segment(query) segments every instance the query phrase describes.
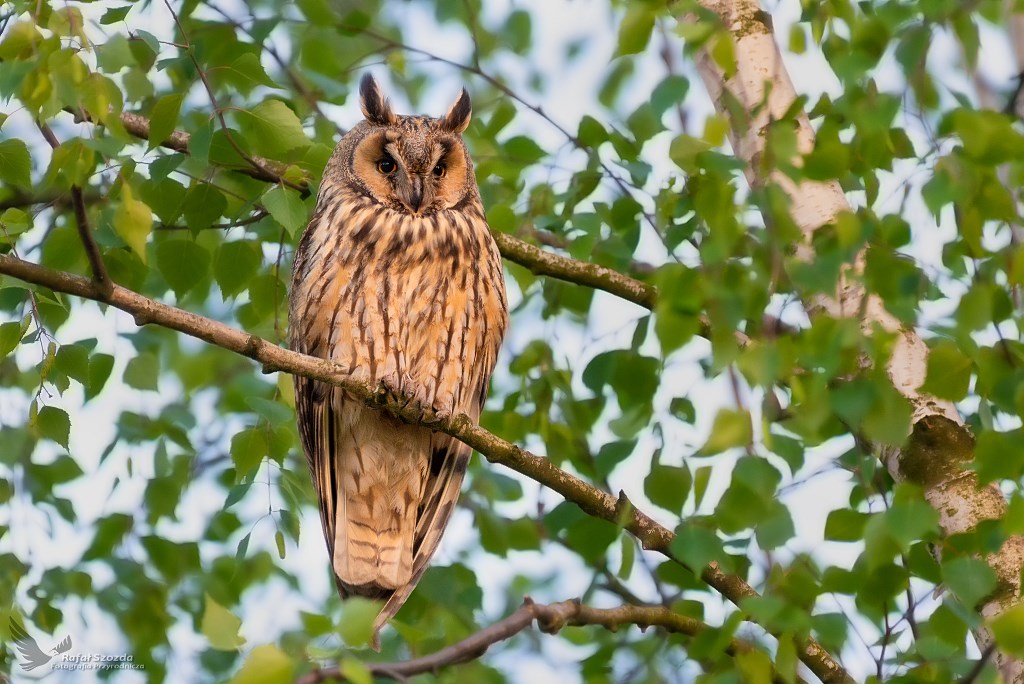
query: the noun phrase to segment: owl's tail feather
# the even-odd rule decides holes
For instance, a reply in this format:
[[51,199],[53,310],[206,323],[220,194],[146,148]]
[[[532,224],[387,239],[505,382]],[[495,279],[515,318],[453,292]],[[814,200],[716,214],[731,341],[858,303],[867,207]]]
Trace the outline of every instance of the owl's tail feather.
[[379,506],[373,506],[376,498],[371,491],[340,493],[334,550],[333,567],[340,582],[349,594],[375,598],[386,598],[398,588],[408,583],[412,573],[413,551],[416,524],[414,507],[395,507],[382,511]]

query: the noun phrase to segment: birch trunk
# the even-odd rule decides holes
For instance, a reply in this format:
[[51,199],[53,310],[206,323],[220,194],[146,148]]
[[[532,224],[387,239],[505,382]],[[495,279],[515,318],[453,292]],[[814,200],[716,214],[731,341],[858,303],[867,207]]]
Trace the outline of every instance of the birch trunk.
[[[995,483],[978,488],[976,475],[965,467],[973,457],[973,438],[953,404],[920,392],[926,373],[928,348],[915,330],[902,327],[875,295],[868,295],[852,280],[838,283],[834,296],[807,302],[808,309],[834,316],[860,316],[862,327],[869,332],[877,326],[898,336],[886,370],[895,387],[910,401],[913,411],[913,430],[904,449],[877,449],[880,458],[896,481],[910,481],[922,487],[927,499],[939,514],[943,531],[948,535],[971,531],[981,520],[1002,518],[1006,510],[1005,500]],[[795,182],[775,170],[764,175],[759,160],[764,156],[767,133],[772,122],[784,117],[797,95],[774,38],[770,17],[754,0],[701,0],[702,7],[717,14],[734,42],[735,70],[729,78],[706,50],[699,53],[697,67],[717,110],[730,119],[732,144],[737,157],[745,161],[747,180],[755,187],[771,183],[783,189],[790,198],[792,216],[805,235],[804,257],[815,258],[808,245],[814,232],[851,208],[837,182]],[[1021,571],[1024,566],[1024,537],[1014,537],[1006,541],[1000,551],[986,559],[999,577],[998,587],[979,609],[986,618],[992,618],[1021,600]],[[995,661],[1005,681],[1024,684],[1024,662],[995,652]],[[802,155],[814,149],[814,133],[804,112],[797,119],[798,149]],[[973,633],[982,652],[994,644],[991,631],[983,627]],[[747,118],[737,121],[737,110]],[[851,268],[861,269],[860,259]],[[727,106],[731,99],[739,108]]]

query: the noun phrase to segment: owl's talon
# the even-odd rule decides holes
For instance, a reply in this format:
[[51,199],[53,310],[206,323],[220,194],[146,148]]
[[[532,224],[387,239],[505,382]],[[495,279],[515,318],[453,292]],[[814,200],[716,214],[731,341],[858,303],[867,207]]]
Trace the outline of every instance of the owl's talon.
[[399,412],[410,410],[416,414],[416,422],[426,425],[434,424],[450,418],[452,414],[450,409],[444,408],[438,408],[428,399],[428,389],[415,382],[411,376],[405,373],[401,374],[393,371],[382,377],[378,383],[378,392],[381,405],[390,405]]

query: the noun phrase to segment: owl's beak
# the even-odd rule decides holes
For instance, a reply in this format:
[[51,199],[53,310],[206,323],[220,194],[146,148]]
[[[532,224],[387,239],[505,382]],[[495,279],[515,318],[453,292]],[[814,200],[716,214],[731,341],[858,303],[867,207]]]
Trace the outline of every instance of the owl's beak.
[[410,211],[415,214],[419,212],[423,203],[423,179],[422,175],[413,172],[410,176],[410,181],[411,189],[406,204]]

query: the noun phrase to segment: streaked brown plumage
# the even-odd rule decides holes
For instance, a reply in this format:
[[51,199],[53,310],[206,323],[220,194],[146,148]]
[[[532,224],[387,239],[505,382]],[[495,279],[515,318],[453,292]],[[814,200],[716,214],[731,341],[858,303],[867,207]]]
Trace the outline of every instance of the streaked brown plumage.
[[[464,89],[445,117],[396,116],[372,77],[366,76],[360,88],[364,120],[343,137],[326,167],[315,212],[296,252],[290,298],[290,343],[294,350],[335,361],[349,368],[353,377],[379,384],[441,415],[464,413],[477,420],[508,319],[500,256],[488,229],[469,156],[460,135],[471,119],[470,100]],[[403,423],[323,383],[296,377],[296,405],[300,433],[320,505],[321,519],[339,593],[383,599],[385,603],[375,625],[378,630],[402,606],[428,565],[456,503],[471,449],[444,434]]]

